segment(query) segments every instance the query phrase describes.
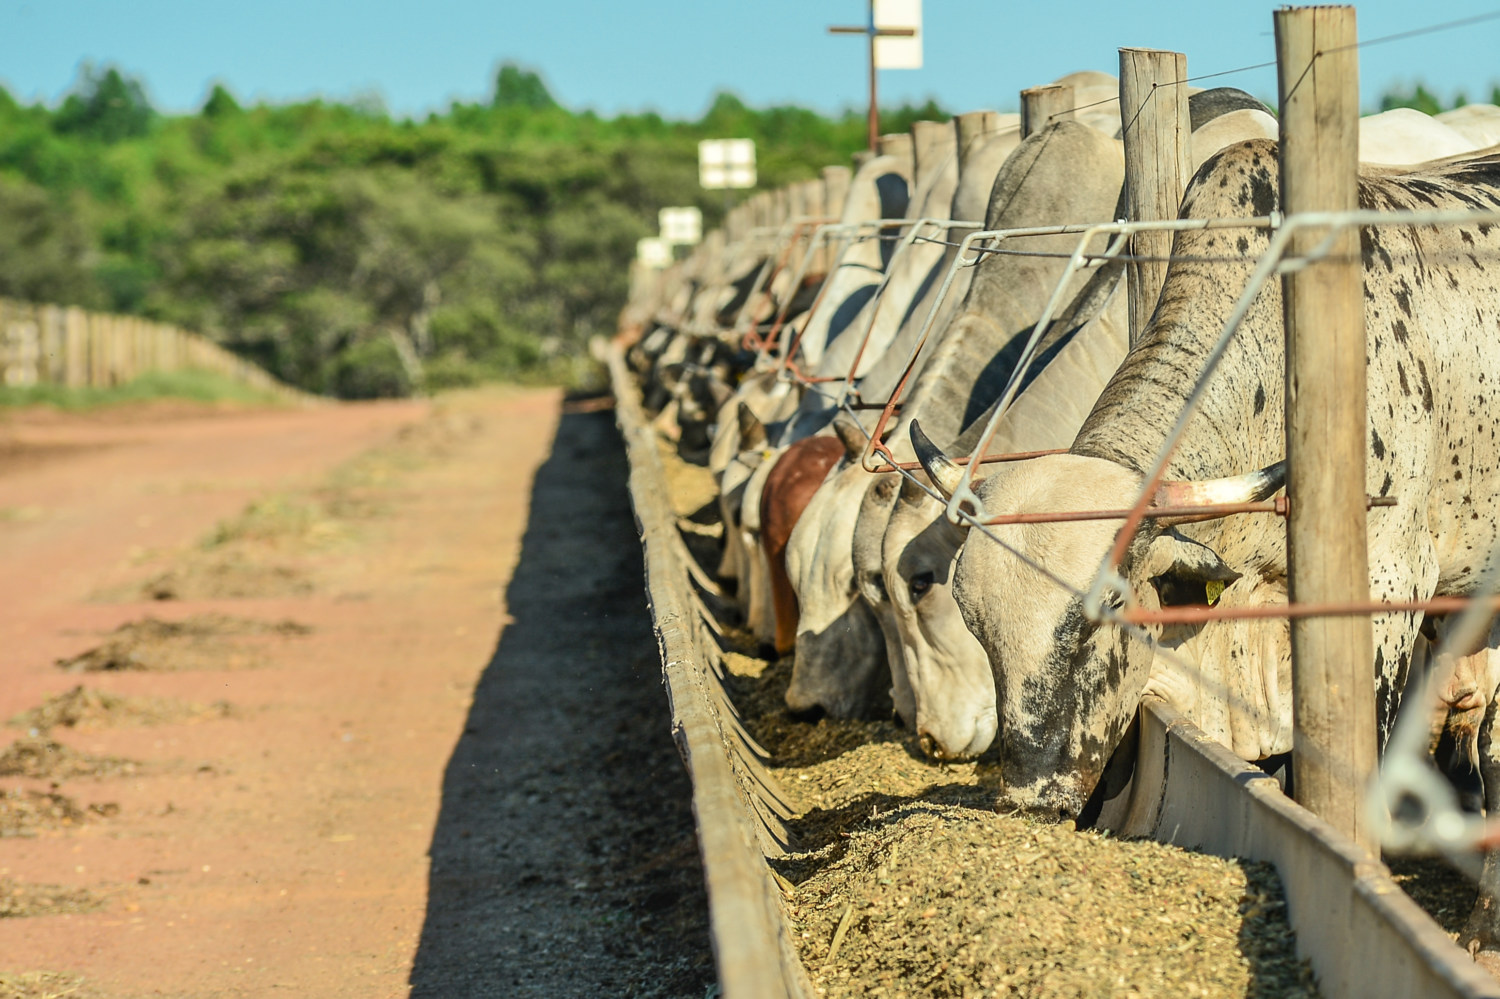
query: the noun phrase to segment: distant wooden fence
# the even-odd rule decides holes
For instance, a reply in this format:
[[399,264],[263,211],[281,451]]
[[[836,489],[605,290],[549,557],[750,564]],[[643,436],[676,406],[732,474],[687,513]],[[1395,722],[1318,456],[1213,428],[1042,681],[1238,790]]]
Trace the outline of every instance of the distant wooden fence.
[[278,381],[261,369],[198,334],[137,317],[90,312],[80,308],[35,304],[0,298],[0,378],[5,386],[18,387],[47,384],[75,387],[108,387],[124,384],[146,373],[197,370],[215,373],[256,389],[288,398],[309,398],[306,394]]

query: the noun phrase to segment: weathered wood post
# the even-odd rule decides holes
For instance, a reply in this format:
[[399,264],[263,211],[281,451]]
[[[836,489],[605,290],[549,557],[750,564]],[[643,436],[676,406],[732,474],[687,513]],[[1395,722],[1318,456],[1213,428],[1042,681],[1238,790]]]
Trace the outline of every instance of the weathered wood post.
[[913,195],[942,164],[954,147],[955,139],[955,127],[952,121],[938,122],[921,120],[913,122],[910,131],[913,144],[913,171],[911,190]]
[[1073,117],[1075,102],[1074,89],[1068,85],[1050,84],[1020,91],[1021,119],[1021,132],[1023,139],[1044,128],[1053,120]]
[[[1286,425],[1290,511],[1287,523],[1290,597],[1294,602],[1365,601],[1370,597],[1366,526],[1366,354],[1360,246],[1356,228],[1341,231],[1328,258],[1282,278],[1286,347]],[[1372,634],[1367,616],[1296,619],[1291,624],[1294,688],[1294,788],[1300,803],[1371,850],[1375,845],[1361,803],[1376,761]],[[1359,91],[1355,9],[1351,6],[1286,8],[1274,12],[1281,117],[1280,196],[1284,213],[1357,209]],[[1325,238],[1326,229],[1307,229],[1294,234],[1291,253],[1306,252]]]
[[89,361],[87,320],[83,311],[75,306],[69,306],[65,313],[65,384],[70,388],[79,388],[88,384]]
[[[1125,157],[1127,218],[1131,221],[1175,220],[1191,170],[1191,129],[1186,88],[1186,57],[1183,53],[1139,48],[1120,48],[1120,101]],[[1131,239],[1131,255],[1161,259],[1130,260],[1127,264],[1129,303],[1129,342],[1133,348],[1145,331],[1165,279],[1173,234],[1165,232],[1138,233]]]
[[826,213],[831,217],[841,217],[852,177],[852,169],[844,166],[827,166],[822,169],[821,174],[825,188],[824,203]]
[[1000,129],[1001,119],[998,112],[990,110],[980,110],[961,113],[955,116],[954,123],[956,142],[960,164],[960,176],[962,176],[964,162],[979,142]]

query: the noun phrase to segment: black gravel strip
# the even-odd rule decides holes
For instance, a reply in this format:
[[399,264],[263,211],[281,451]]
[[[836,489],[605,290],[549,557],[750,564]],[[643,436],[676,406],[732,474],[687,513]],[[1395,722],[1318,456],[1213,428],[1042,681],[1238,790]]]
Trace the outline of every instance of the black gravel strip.
[[551,456],[538,472],[521,556],[505,598],[512,622],[503,629],[494,657],[478,684],[467,725],[446,770],[440,816],[432,844],[428,910],[411,978],[413,999],[491,996],[703,998],[715,978],[688,779],[671,739],[657,649],[644,596],[641,550],[628,500],[623,446],[607,413],[563,414]]

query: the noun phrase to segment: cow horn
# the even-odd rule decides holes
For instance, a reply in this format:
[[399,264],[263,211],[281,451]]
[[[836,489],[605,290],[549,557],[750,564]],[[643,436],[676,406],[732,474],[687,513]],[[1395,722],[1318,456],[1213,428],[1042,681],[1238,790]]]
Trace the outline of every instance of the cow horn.
[[[1265,468],[1241,475],[1209,480],[1167,481],[1160,486],[1153,497],[1153,506],[1195,506],[1254,502],[1266,499],[1283,487],[1286,482],[1286,462],[1281,460]],[[1200,514],[1174,518],[1161,518],[1159,522],[1167,524],[1208,519]]]
[[757,450],[765,446],[767,442],[767,434],[763,423],[743,400],[741,400],[737,414],[738,425],[740,433],[740,450]]
[[922,431],[917,420],[913,420],[910,426],[910,438],[917,457],[933,483],[946,499],[950,499],[962,479],[963,469],[949,459]]
[[833,421],[833,428],[837,437],[844,446],[847,460],[851,462],[861,459],[869,440],[869,436],[855,419],[841,413]]

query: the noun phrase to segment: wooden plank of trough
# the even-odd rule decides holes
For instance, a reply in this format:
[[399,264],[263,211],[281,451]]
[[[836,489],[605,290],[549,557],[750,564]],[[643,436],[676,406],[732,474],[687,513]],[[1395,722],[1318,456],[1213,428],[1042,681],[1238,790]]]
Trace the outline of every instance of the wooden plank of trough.
[[677,530],[655,437],[639,405],[639,395],[626,367],[620,346],[610,348],[609,363],[617,417],[631,466],[629,490],[646,558],[646,587],[662,657],[664,679],[671,707],[673,734],[693,784],[693,806],[709,904],[711,933],[722,994],[725,999],[804,999],[812,992],[786,925],[779,892],[760,848],[760,833],[751,817],[753,807],[764,823],[775,819],[774,811],[762,803],[752,803],[732,763],[707,684],[713,679],[691,598],[686,567],[681,564],[671,540]]

